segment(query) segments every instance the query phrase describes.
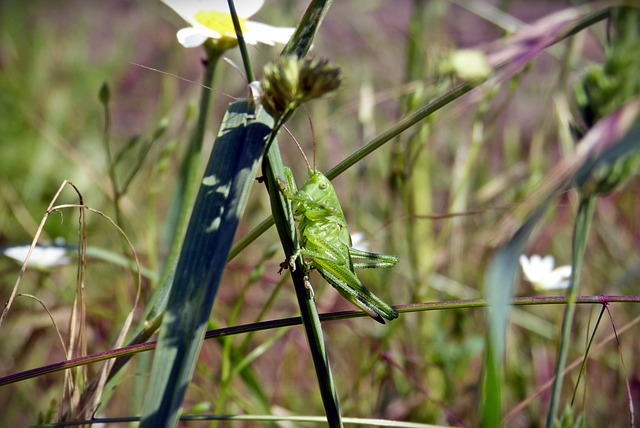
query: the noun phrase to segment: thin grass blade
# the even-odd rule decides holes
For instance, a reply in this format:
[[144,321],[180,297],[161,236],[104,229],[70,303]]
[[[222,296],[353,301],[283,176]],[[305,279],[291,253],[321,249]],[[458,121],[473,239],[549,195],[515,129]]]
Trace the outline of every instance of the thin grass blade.
[[311,47],[313,40],[318,29],[333,0],[312,0],[296,29],[296,31],[282,51],[281,55],[285,56],[290,55],[295,55],[299,58],[303,58],[307,53]]

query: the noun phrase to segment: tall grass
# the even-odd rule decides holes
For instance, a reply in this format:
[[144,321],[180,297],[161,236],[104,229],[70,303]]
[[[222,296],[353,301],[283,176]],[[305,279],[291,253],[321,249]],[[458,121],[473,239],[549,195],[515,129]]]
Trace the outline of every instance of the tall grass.
[[[580,295],[622,296],[578,299],[562,337],[563,292],[539,292],[522,279],[516,264],[520,253],[553,254],[559,264],[575,263],[571,245],[580,200],[573,174],[589,162],[606,162],[637,147],[637,134],[626,133],[637,105],[637,92],[606,112],[579,143],[571,136],[569,124],[578,117],[573,92],[586,67],[605,62],[608,44],[606,3],[554,15],[555,6],[513,2],[501,10],[461,1],[406,2],[335,2],[323,21],[311,52],[341,67],[345,83],[334,95],[307,104],[286,126],[333,181],[352,232],[363,232],[369,250],[395,254],[401,259],[394,269],[358,271],[364,283],[384,300],[400,307],[401,317],[383,326],[351,312],[354,308],[314,273],[311,277],[343,424],[359,420],[368,426],[433,424],[440,426],[540,426],[562,414],[565,422],[584,418],[590,426],[628,425],[636,402],[638,313],[635,286],[639,276],[637,179],[594,202],[589,233],[581,236]],[[116,220],[134,247],[143,276],[142,295],[128,340],[147,338],[160,327],[160,319],[143,324],[155,301],[154,291],[172,282],[165,268],[176,229],[169,227],[190,138],[202,112],[203,49],[185,50],[174,41],[179,21],[162,3],[131,4],[125,1],[95,4],[78,1],[58,4],[5,2],[0,9],[0,247],[29,243],[63,179],[72,180],[87,206]],[[297,326],[300,309],[288,274],[277,275],[284,256],[276,229],[250,233],[272,214],[265,185],[255,184],[234,238],[243,244],[226,265],[211,313],[201,329],[209,331],[180,405],[191,426],[218,422],[227,426],[277,426],[276,416],[296,426],[326,414],[304,329]],[[68,343],[78,276],[73,264],[44,270],[27,269],[0,333],[0,396],[5,408],[2,425],[17,426],[55,421],[79,397],[101,368],[99,354],[80,361],[72,384],[65,383],[61,366],[23,374],[68,359],[55,328]],[[62,237],[74,257],[81,232],[86,238],[83,338],[89,355],[111,350],[136,297],[135,264],[117,229],[103,218],[86,213],[84,230],[74,210],[50,213],[40,242]],[[152,343],[116,351],[131,358],[103,391],[97,418],[140,417],[151,374]],[[240,53],[232,49],[218,62],[201,154],[189,168],[199,180],[232,97],[247,97],[247,90]],[[480,48],[492,70],[467,81],[452,64],[450,54],[460,48]],[[308,4],[271,1],[257,17],[273,25],[295,25]],[[292,139],[282,130],[277,137],[282,158],[301,184],[307,168]],[[3,256],[0,298],[8,300],[21,266]],[[282,50],[261,45],[247,50],[256,74]],[[552,389],[558,349],[567,355],[563,382]],[[98,92],[106,80],[110,89],[108,130]],[[76,194],[64,193],[59,203],[77,203]],[[112,191],[117,181],[130,183],[122,193]],[[604,304],[611,317],[594,321]],[[578,375],[589,345],[587,370]],[[614,326],[621,344],[615,345]]]

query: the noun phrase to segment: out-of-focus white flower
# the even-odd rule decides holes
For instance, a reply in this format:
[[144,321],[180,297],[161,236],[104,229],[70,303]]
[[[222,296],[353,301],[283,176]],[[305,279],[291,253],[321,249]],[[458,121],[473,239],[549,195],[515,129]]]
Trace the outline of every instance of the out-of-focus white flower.
[[360,249],[360,250],[369,251],[369,247],[370,245],[366,238],[365,234],[361,232],[353,232],[352,234],[351,232],[352,247]]
[[[48,246],[36,246],[31,253],[28,263],[28,266],[40,269],[47,269],[56,266],[67,264],[71,262],[70,258],[65,255],[67,251],[64,247]],[[21,263],[24,263],[30,248],[30,245],[22,245],[5,248],[3,251],[4,255]]]
[[[192,26],[178,30],[177,36],[178,40],[184,47],[191,48],[200,46],[208,39],[222,42],[230,47],[237,43],[236,36],[227,0],[161,0],[170,7],[187,22]],[[242,0],[235,2],[235,7],[241,26],[243,36],[247,44],[263,43],[270,45],[277,43],[286,43],[294,32],[295,28],[276,27],[253,21],[247,19],[254,15],[264,5],[264,0]]]
[[569,282],[569,278],[571,277],[572,269],[570,265],[560,266],[554,270],[554,260],[552,256],[548,255],[543,258],[538,255],[533,255],[529,258],[522,254],[519,259],[525,278],[533,285],[534,289],[541,291],[544,290],[568,288]]

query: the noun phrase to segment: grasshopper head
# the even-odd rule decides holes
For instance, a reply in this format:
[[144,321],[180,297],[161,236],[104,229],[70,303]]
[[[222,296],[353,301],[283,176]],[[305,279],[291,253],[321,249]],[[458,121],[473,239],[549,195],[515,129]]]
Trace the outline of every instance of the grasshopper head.
[[337,198],[335,194],[335,191],[329,179],[320,172],[309,169],[309,179],[304,184],[300,190],[308,195],[311,200],[318,202],[328,202],[325,200],[336,198],[337,203]]

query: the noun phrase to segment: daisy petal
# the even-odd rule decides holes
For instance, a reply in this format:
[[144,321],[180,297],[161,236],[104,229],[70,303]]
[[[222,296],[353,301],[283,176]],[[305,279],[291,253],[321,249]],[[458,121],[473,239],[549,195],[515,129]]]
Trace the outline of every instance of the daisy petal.
[[528,259],[525,255],[521,255],[519,259],[523,272],[524,276],[531,282],[537,276],[537,272],[534,266],[533,262],[534,256]]
[[570,265],[566,265],[558,267],[553,271],[557,273],[557,275],[558,275],[563,278],[568,278],[570,277],[572,273],[572,269]]
[[[237,15],[241,18],[245,18],[245,19],[254,15],[261,9],[264,4],[264,0],[241,0],[234,3]],[[221,2],[225,4],[226,8],[225,11],[229,11],[228,4],[227,0],[221,0]]]
[[[254,44],[258,42],[270,45],[274,45],[275,43],[286,44],[294,33],[295,28],[285,27],[277,27],[253,21],[246,21],[246,34],[243,35],[248,43]],[[256,41],[252,43],[248,40]]]
[[191,27],[187,27],[182,29],[177,32],[177,38],[180,44],[187,48],[192,48],[200,46],[210,37],[205,34],[199,29]]
[[529,258],[521,254],[519,260],[525,277],[533,286],[537,290],[546,290],[567,288],[569,284],[569,279],[571,275],[571,266],[562,266],[556,269],[553,269],[555,263],[553,257],[548,255],[543,258],[538,255],[533,255]]
[[[227,0],[162,0],[165,4],[171,8],[186,21],[193,25],[195,24],[194,16],[202,11],[214,11],[226,13],[230,13],[230,11]],[[238,17],[245,19],[252,16],[260,10],[264,3],[264,0],[243,0],[234,3]]]
[[540,259],[539,268],[540,270],[545,272],[549,272],[553,269],[554,265],[554,260],[552,256],[548,255],[543,258]]

